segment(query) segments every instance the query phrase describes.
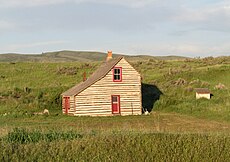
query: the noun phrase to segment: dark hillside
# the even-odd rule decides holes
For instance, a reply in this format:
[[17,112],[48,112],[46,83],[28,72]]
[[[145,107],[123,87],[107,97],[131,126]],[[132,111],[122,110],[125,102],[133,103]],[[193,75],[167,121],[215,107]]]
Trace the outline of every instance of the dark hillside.
[[105,57],[106,56],[105,53],[96,52],[92,52],[70,51],[60,51],[56,52],[50,52],[39,54],[10,54],[12,53],[5,54],[1,54],[0,57],[0,62],[68,62],[77,61],[81,62],[98,61],[102,61]]
[[[57,51],[55,52],[50,52],[39,54],[16,54],[12,53],[4,54],[0,54],[0,62],[71,62],[75,61],[82,62],[101,61],[105,60],[106,56],[106,53],[98,52],[78,51]],[[182,60],[187,59],[186,57],[176,56],[157,56],[137,55],[131,55],[113,54],[114,57],[120,56],[124,56],[126,57],[128,61],[138,61],[155,60]]]

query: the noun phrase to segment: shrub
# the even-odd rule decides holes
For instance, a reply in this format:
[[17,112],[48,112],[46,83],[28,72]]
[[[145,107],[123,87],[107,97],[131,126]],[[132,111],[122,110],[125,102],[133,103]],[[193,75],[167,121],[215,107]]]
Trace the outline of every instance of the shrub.
[[226,86],[224,84],[220,83],[216,85],[215,85],[214,89],[220,89],[218,90],[225,89],[226,89]]
[[58,68],[56,72],[58,74],[75,75],[77,74],[77,72],[78,68],[76,67],[61,67],[63,68]]

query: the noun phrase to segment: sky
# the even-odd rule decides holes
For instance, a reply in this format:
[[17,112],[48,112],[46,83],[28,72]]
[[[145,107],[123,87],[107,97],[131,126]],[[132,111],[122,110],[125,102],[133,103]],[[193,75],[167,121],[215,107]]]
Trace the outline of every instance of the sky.
[[224,56],[230,56],[230,0],[0,0],[0,53],[11,53],[38,54],[40,53],[64,50],[85,51],[93,51],[106,52],[111,49],[115,53],[137,55],[151,55],[155,56],[176,55],[192,57]]

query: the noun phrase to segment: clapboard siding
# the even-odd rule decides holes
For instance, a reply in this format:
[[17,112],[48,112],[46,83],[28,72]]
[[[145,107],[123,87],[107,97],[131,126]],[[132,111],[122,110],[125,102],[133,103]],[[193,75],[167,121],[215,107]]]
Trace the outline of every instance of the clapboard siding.
[[121,115],[136,115],[141,114],[141,78],[139,73],[123,58],[114,66],[117,67],[122,67],[122,82],[113,82],[113,75],[112,70],[104,77],[84,90],[78,94],[74,97],[75,103],[73,108],[71,105],[71,114],[74,110],[74,115],[78,115],[82,116],[86,115],[95,116],[108,116],[112,115],[111,100],[111,95],[120,95],[120,109]]

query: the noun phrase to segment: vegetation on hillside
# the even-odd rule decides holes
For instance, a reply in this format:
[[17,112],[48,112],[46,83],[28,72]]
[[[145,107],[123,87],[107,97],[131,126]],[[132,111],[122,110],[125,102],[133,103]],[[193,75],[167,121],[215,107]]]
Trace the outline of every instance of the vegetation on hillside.
[[[77,62],[75,61],[83,62],[102,61],[104,61],[106,57],[106,53],[98,52],[78,51],[58,51],[56,52],[48,52],[40,54],[18,54],[12,53],[4,54],[0,54],[0,62]],[[151,56],[141,55],[131,56],[119,54],[113,54],[114,57],[121,56],[126,56],[126,58],[130,61],[142,60],[143,61],[150,59],[161,60],[182,60],[187,59],[187,57],[177,56]]]
[[[143,92],[144,100],[147,102],[142,104],[149,110],[153,110],[182,113],[205,117],[211,118],[215,118],[219,120],[230,120],[230,93],[229,89],[230,85],[230,77],[229,73],[230,69],[230,57],[209,58],[199,59],[190,59],[182,61],[162,61],[151,59],[144,61],[131,62],[134,67],[141,73],[144,86]],[[85,63],[75,62],[69,63],[0,63],[0,100],[1,114],[10,113],[22,114],[42,110],[46,108],[56,113],[61,113],[61,105],[60,94],[69,88],[82,81],[84,72],[89,76],[93,73],[100,64],[100,62]],[[210,89],[213,95],[211,100],[195,100],[194,88],[206,87]]]
[[[225,57],[215,58],[209,57],[211,58],[197,59],[191,59],[183,61],[160,61],[150,60],[146,62],[138,62],[133,65],[142,74],[143,78],[143,82],[147,84],[151,84],[155,85],[162,94],[160,96],[160,100],[154,103],[153,110],[171,112],[175,112],[192,115],[209,118],[220,120],[230,120],[230,73],[229,75],[230,67],[230,57]],[[202,99],[198,100],[195,99],[195,88],[209,88],[211,91],[213,96],[212,96],[211,100]]]
[[[89,76],[97,69],[101,62],[66,62],[58,63],[26,62],[11,62],[0,63],[0,161],[112,161],[201,161],[204,159],[207,161],[226,161],[229,159],[230,143],[229,135],[230,127],[230,73],[230,57],[223,57],[215,58],[209,57],[201,59],[199,58],[194,59],[174,60],[159,60],[151,58],[135,61],[131,61],[132,66],[140,72],[142,76],[143,88],[143,106],[152,113],[148,116],[144,116],[87,117],[74,117],[62,115],[60,94],[69,88],[82,81],[84,72]],[[196,100],[194,89],[202,87],[209,88],[213,95],[211,100],[204,99]],[[50,115],[34,115],[34,112],[40,112],[47,108],[50,112]]]

